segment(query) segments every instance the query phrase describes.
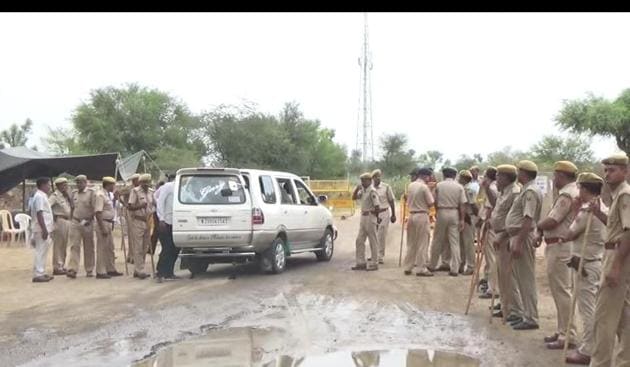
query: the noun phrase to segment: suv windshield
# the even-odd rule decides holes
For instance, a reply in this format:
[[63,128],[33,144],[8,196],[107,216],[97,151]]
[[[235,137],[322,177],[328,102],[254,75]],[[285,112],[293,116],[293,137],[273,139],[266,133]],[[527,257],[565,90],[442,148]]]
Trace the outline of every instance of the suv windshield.
[[184,204],[221,204],[225,205],[234,204],[243,204],[246,200],[245,193],[238,177],[231,175],[187,175],[181,177],[178,197],[180,202]]

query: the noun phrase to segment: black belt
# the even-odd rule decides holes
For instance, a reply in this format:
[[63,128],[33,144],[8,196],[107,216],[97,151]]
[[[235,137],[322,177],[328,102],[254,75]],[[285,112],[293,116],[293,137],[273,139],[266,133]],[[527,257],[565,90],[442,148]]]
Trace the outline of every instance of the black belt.
[[616,242],[612,243],[605,243],[605,245],[604,245],[606,250],[616,250],[619,244],[619,242]]
[[55,221],[57,218],[61,218],[65,220],[68,220],[69,218],[68,216],[62,215],[56,215],[55,213],[54,218]]
[[111,223],[114,223],[114,220],[112,219],[102,219],[103,221]]
[[421,211],[410,211],[410,214],[418,214],[425,213],[425,214],[428,212],[423,210]]
[[[556,244],[556,243],[560,243],[563,239],[558,237],[552,238],[546,238],[545,236],[544,240],[547,245]],[[563,243],[566,241],[562,241]]]

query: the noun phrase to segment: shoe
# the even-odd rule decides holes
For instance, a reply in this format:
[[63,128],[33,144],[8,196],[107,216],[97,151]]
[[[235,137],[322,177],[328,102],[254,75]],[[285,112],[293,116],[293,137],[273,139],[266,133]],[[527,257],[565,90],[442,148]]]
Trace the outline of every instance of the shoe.
[[170,276],[166,276],[163,278],[165,281],[169,281],[180,280],[181,278],[175,275],[168,275]]
[[75,279],[77,276],[76,271],[72,270],[68,270],[66,273],[66,276],[69,278]]
[[365,269],[368,271],[374,271],[378,270],[378,266],[372,265],[374,266],[369,266]]
[[503,314],[501,310],[497,311],[496,311],[492,313],[492,316],[498,318],[503,318]]
[[438,271],[443,271],[450,272],[450,266],[448,265],[441,265],[435,270]]
[[360,265],[356,265],[351,268],[351,270],[365,270],[367,269],[367,265],[365,264],[358,264]]
[[416,273],[416,276],[423,277],[433,277],[434,275],[434,274],[428,271],[422,271],[424,272],[420,272]]
[[412,271],[409,270],[405,270],[404,273],[404,275],[408,276],[412,274]]
[[111,279],[111,276],[107,274],[98,274],[97,272],[96,279]]
[[450,272],[449,270],[449,276],[457,277],[459,274],[455,272]]
[[480,279],[478,285],[480,286],[489,284],[487,283],[489,282],[485,279]]
[[86,277],[94,277],[94,274],[91,272],[87,272],[86,275]]
[[465,276],[469,276],[473,274],[474,272],[474,270],[470,268],[469,268],[464,271],[460,273]]
[[483,293],[487,293],[487,292],[489,288],[487,284],[483,284],[479,286],[479,292],[483,294]]
[[133,276],[134,278],[138,278],[142,280],[147,278],[151,276],[150,275],[145,273],[140,273],[134,272]]
[[554,335],[544,337],[544,339],[543,339],[545,343],[551,343],[557,341],[559,338],[559,334],[557,333],[552,334]]
[[539,329],[539,325],[535,323],[526,321],[524,321],[522,322],[512,326],[514,330],[534,330]]
[[123,273],[116,271],[110,271],[112,272],[107,272],[107,276],[108,275],[112,277],[122,276],[123,274]]
[[33,277],[32,280],[33,283],[39,283],[48,282],[53,279],[51,278],[53,277],[47,277],[44,275],[41,276]]
[[516,321],[521,322],[522,322],[522,318],[516,315],[512,314],[507,317],[506,321],[512,323]]
[[589,365],[591,360],[591,357],[583,354],[581,353],[577,350],[573,350],[567,355],[566,359],[566,363],[572,364],[585,365]]
[[512,322],[507,322],[509,323],[511,327],[513,327],[517,325],[522,323],[523,321],[523,319],[521,318],[517,319],[516,321]]
[[499,303],[494,306],[494,310],[501,310],[501,304]]
[[156,284],[157,283],[162,283],[163,281],[163,277],[158,275],[158,276],[155,277]]
[[[554,342],[548,343],[546,343],[546,347],[551,350],[563,350],[565,345],[565,341],[563,340],[559,339]],[[569,342],[568,349],[575,349],[577,345],[570,343]]]
[[493,297],[492,293],[486,292],[479,295],[480,300],[481,299],[491,299]]
[[461,274],[464,272],[465,266],[466,265],[460,265],[458,272]]
[[64,275],[68,272],[64,269],[54,269],[53,271],[53,275]]
[[378,264],[383,265],[384,264],[384,260],[383,259],[379,259],[381,260],[378,260]]

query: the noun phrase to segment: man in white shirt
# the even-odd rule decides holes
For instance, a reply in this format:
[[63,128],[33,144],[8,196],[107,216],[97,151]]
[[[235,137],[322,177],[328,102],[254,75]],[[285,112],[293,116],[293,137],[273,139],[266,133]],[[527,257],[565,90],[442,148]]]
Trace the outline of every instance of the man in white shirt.
[[48,194],[50,190],[50,183],[48,178],[40,178],[36,180],[37,187],[37,191],[33,197],[30,207],[32,222],[32,236],[31,245],[35,250],[32,282],[36,283],[41,282],[47,282],[53,279],[53,277],[45,273],[45,262],[47,258],[48,251],[52,243],[50,233],[52,232],[54,223],[52,210],[48,200]]
[[174,193],[174,175],[167,175],[169,182],[160,187],[156,202],[157,214],[159,220],[158,233],[159,239],[162,247],[157,265],[157,272],[156,279],[159,283],[163,280],[173,280],[178,278],[174,274],[174,266],[180,250],[174,245],[172,233],[172,224]]

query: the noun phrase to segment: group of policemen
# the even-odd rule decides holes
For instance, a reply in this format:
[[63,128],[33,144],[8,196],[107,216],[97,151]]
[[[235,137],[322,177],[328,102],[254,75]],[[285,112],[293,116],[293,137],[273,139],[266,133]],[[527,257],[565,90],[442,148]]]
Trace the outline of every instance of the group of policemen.
[[[48,236],[48,229],[43,237],[41,232],[50,227],[53,251],[53,275],[64,275],[73,279],[77,277],[82,249],[86,276],[104,279],[124,275],[115,268],[114,243],[112,233],[117,213],[117,201],[122,204],[124,221],[128,232],[129,254],[128,262],[132,262],[135,268],[133,274],[135,278],[144,279],[151,276],[145,272],[145,258],[150,246],[150,225],[155,208],[154,192],[149,186],[151,182],[151,174],[136,175],[131,176],[131,184],[115,192],[116,180],[112,177],[102,177],[102,187],[96,188],[88,187],[87,176],[81,175],[75,177],[76,188],[70,192],[67,179],[62,177],[54,181],[55,189],[48,197],[48,203],[40,204],[32,208],[34,240],[45,241],[41,247],[43,251],[47,251],[46,243]],[[32,282],[47,282],[54,278],[39,271],[35,275]],[[43,180],[41,186],[38,179],[38,193],[49,194],[48,180]],[[44,225],[37,220],[38,212],[45,218],[50,210],[50,225],[43,219]],[[42,252],[36,245],[36,253]],[[96,234],[96,247],[93,241]]]
[[[535,263],[536,249],[543,244],[549,288],[556,307],[557,331],[542,340],[549,350],[571,349],[565,362],[599,367],[604,366],[630,366],[630,233],[630,185],[627,181],[630,170],[628,155],[620,152],[603,160],[605,178],[591,172],[579,173],[576,165],[568,161],[559,161],[554,164],[553,184],[556,191],[551,209],[545,216],[542,212],[543,195],[536,182],[538,167],[533,161],[524,160],[515,165],[506,164],[487,168],[480,183],[478,167],[458,172],[452,168],[442,168],[443,180],[436,184],[432,168],[415,168],[410,174],[411,181],[404,196],[408,210],[406,255],[403,263],[405,275],[411,275],[415,267],[417,276],[433,276],[436,271],[447,271],[450,276],[470,275],[480,268],[475,255],[475,238],[486,260],[483,298],[500,297],[500,304],[495,307],[493,316],[502,318],[515,330],[539,329]],[[381,171],[360,175],[361,183],[353,192],[353,199],[361,201],[360,229],[356,242],[356,264],[351,270],[378,270],[378,264],[383,264],[387,225],[396,222],[392,188],[381,181]],[[582,324],[582,334],[578,337],[575,323],[570,317],[574,298]],[[365,241],[368,238],[372,257],[366,261]],[[431,243],[431,212],[435,210],[433,239]],[[484,194],[483,202],[477,203],[477,197]],[[619,350],[614,357],[616,341]]]

